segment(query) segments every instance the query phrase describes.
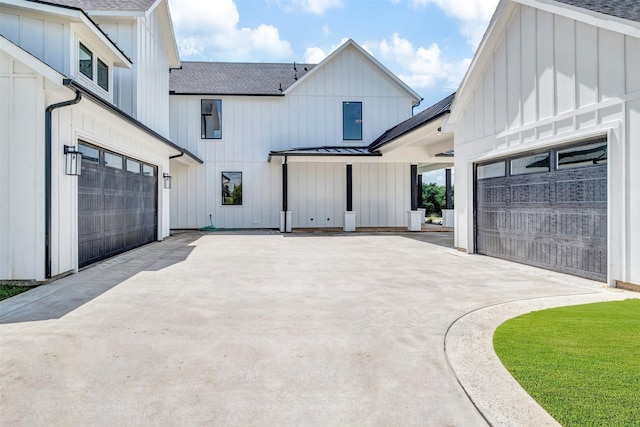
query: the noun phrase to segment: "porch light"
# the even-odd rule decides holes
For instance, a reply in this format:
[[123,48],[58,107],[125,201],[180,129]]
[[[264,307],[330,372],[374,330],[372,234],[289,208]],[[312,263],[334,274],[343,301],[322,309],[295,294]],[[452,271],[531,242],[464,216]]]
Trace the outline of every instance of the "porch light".
[[166,189],[171,189],[172,177],[167,173],[163,173],[163,187]]
[[76,146],[70,146],[64,145],[65,163],[65,175],[77,176],[81,175],[82,153],[76,150]]

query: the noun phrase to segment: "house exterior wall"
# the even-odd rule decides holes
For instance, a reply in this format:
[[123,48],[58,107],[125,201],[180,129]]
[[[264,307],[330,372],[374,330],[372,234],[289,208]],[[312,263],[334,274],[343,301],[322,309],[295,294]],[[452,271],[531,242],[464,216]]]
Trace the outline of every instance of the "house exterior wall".
[[[0,105],[0,164],[5,184],[0,189],[0,280],[45,280],[45,219],[45,173],[44,169],[45,109],[49,105],[74,98],[74,92],[44,78],[40,73],[4,52],[0,52],[0,89],[3,101]],[[64,145],[76,146],[80,140],[156,165],[160,176],[169,169],[169,155],[175,151],[158,143],[156,139],[89,100],[83,99],[79,104],[54,110],[52,114],[52,160],[51,275],[55,276],[77,269],[78,261],[77,247],[78,231],[77,178],[64,173]],[[160,178],[158,184],[158,240],[169,235],[169,190],[164,190]]]
[[619,280],[640,283],[640,268],[631,261],[640,255],[640,228],[630,216],[640,204],[640,178],[633,165],[640,160],[638,147],[640,83],[640,40],[636,38],[523,5],[514,5],[507,11],[510,15],[506,28],[496,35],[497,43],[479,53],[478,67],[467,78],[468,84],[458,94],[460,102],[453,106],[461,112],[455,120],[456,218],[456,246],[470,252],[474,251],[473,220],[473,163],[517,153],[579,141],[594,136],[606,135],[609,139],[608,213],[609,259],[609,283]]
[[[197,168],[187,168],[172,164],[174,189],[171,193],[171,228],[199,228],[210,224],[209,215],[217,228],[275,228],[279,226],[279,213],[282,209],[282,183],[280,159],[267,163],[269,151],[316,146],[366,146],[386,130],[412,115],[412,100],[408,94],[353,48],[347,48],[283,96],[214,96],[170,95],[171,140],[204,159],[204,165]],[[289,173],[289,203],[294,227],[323,226],[342,226],[345,206],[345,162],[338,160],[331,166],[321,159],[302,165],[291,157]],[[222,99],[222,139],[200,139],[200,103],[201,99]],[[399,187],[394,190],[395,195],[409,190],[409,183],[396,180],[397,170],[390,168],[390,181],[386,181],[387,167],[363,167],[360,173],[362,189],[354,187],[354,202],[361,192],[374,193],[370,183],[383,183],[385,190],[391,181]],[[362,101],[363,121],[363,141],[343,141],[342,102]],[[221,175],[222,171],[243,172],[243,206],[223,206],[221,199]],[[385,215],[374,214],[375,220],[365,220],[365,213],[371,209],[388,209],[376,203],[362,201],[359,206],[362,210],[362,224],[378,223]],[[311,204],[309,192],[313,192],[322,200]],[[405,204],[397,209],[405,212],[410,201],[407,195]],[[368,161],[361,158],[354,158],[353,164]],[[407,220],[394,219],[394,224],[404,224]],[[312,174],[314,183],[308,182],[307,172]],[[319,217],[324,218],[322,225],[316,222]]]

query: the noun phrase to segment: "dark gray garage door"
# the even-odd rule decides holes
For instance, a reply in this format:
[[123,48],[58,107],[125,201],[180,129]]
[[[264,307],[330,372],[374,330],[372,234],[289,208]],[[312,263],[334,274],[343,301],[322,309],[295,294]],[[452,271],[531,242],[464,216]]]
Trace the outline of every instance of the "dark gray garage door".
[[78,183],[78,204],[79,266],[81,267],[156,240],[157,230],[157,167],[85,144],[79,144],[79,150],[83,153],[82,170]]
[[607,274],[607,141],[602,139],[542,152],[531,153],[488,163],[476,165],[475,229],[477,253],[484,254],[605,282]]

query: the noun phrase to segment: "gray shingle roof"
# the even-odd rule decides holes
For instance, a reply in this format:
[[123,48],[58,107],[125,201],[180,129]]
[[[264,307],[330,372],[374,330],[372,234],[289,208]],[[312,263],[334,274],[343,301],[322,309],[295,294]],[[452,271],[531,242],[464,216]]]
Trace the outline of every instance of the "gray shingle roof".
[[152,6],[155,0],[46,0],[44,1],[35,1],[42,3],[47,3],[81,9],[85,11],[146,11]]
[[600,13],[634,21],[640,22],[640,0],[556,0],[558,2],[586,9]]
[[369,150],[373,151],[378,149],[395,139],[437,118],[446,113],[450,113],[450,108],[455,96],[455,92],[437,103],[429,107],[421,112],[390,129],[368,146]]
[[171,70],[170,79],[170,92],[174,94],[244,95],[280,95],[285,90],[296,82],[295,77],[300,78],[314,67],[314,64],[296,64],[296,71],[293,63],[236,63],[214,62],[193,62],[183,61],[181,69]]

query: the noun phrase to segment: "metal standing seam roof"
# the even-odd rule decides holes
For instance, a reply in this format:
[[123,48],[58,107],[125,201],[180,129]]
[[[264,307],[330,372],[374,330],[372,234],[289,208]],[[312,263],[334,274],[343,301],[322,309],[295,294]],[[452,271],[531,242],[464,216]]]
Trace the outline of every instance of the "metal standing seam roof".
[[368,146],[368,149],[372,151],[377,150],[393,140],[418,128],[445,114],[450,112],[450,108],[455,96],[455,92],[442,100],[410,118],[383,133],[382,135]]
[[314,67],[316,64],[272,63],[240,63],[218,62],[197,62],[183,61],[181,69],[172,69],[170,73],[170,93],[180,95],[198,94],[223,95],[254,95],[275,96],[279,95]]
[[321,147],[297,148],[277,151],[272,151],[269,153],[269,157],[274,156],[381,156],[381,153],[373,152],[369,151],[367,147],[350,147],[326,146]]
[[42,3],[48,3],[57,5],[70,7],[80,9],[87,11],[146,11],[154,4],[156,0],[47,0]]
[[640,1],[636,0],[556,0],[557,2],[577,7],[612,16],[633,21],[640,22]]

